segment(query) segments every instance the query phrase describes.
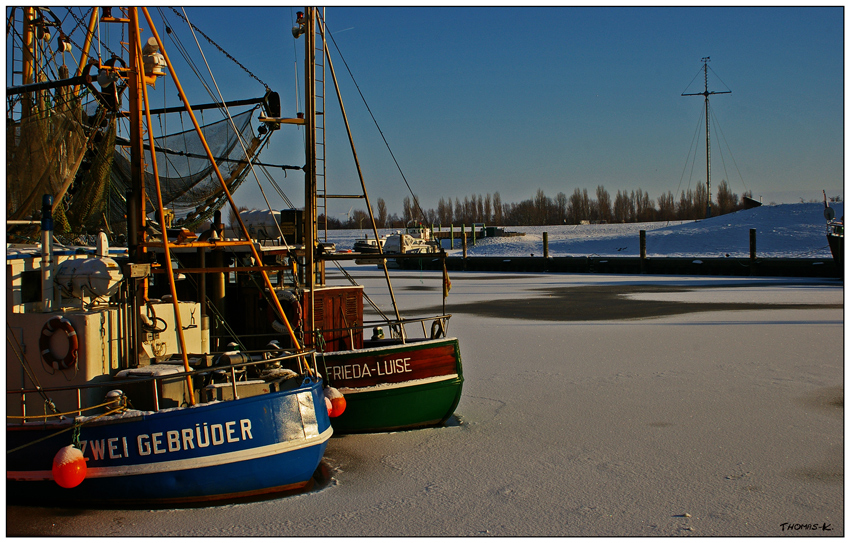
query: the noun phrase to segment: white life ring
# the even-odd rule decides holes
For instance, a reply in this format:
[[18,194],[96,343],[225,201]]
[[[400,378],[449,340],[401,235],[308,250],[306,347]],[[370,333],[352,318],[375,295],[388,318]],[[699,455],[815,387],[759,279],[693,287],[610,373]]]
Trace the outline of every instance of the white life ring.
[[[56,316],[47,321],[42,329],[41,335],[39,339],[39,349],[44,360],[56,369],[68,369],[76,366],[78,358],[79,342],[76,332],[71,322],[67,318]],[[64,331],[68,339],[68,352],[64,358],[60,358],[53,353],[50,346],[50,338],[56,330],[60,330]]]

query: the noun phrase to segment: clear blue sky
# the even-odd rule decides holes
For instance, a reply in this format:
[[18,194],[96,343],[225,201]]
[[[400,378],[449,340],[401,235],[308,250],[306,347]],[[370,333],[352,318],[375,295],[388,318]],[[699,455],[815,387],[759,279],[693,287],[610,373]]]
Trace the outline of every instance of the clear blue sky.
[[[676,194],[705,180],[704,132],[699,132],[698,158],[692,169],[687,157],[703,111],[703,97],[681,97],[682,92],[702,92],[701,57],[710,56],[709,89],[733,91],[710,99],[718,126],[712,123],[712,185],[726,178],[737,195],[749,190],[766,202],[792,202],[819,197],[821,189],[843,196],[844,140],[844,7],[546,7],[524,8],[484,7],[328,7],[327,24],[413,189],[425,208],[436,207],[438,199],[499,192],[504,203],[532,198],[539,187],[549,196],[602,185],[612,194],[641,188],[655,198],[669,190]],[[290,33],[296,7],[220,8],[188,7],[189,19],[281,95],[285,117],[304,108],[295,104],[296,66],[303,69],[303,38],[295,43]],[[383,196],[391,212],[400,213],[402,198],[409,193],[335,50],[331,49],[372,201]],[[359,188],[345,133],[337,114],[328,114],[328,177],[332,192],[349,194]],[[227,99],[260,96],[264,89],[206,42],[202,43]],[[303,164],[302,131],[283,127],[261,158],[268,163]],[[300,174],[275,174],[296,206],[303,203]],[[251,178],[235,198],[241,206],[265,207]],[[186,28],[167,7],[163,9],[186,45],[192,43]],[[361,202],[335,201],[329,214],[343,214]],[[299,95],[303,101],[303,82],[298,75]]]

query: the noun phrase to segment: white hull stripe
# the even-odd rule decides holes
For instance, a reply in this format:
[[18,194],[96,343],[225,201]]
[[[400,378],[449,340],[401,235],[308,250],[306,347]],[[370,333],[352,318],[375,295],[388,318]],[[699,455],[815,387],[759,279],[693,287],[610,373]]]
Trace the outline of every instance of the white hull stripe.
[[[316,437],[294,441],[273,444],[255,448],[196,458],[111,467],[87,468],[86,473],[86,478],[94,478],[115,477],[161,473],[192,469],[197,469],[272,456],[320,444],[330,439],[333,431],[331,426],[326,431]],[[53,480],[52,470],[40,470],[38,471],[7,471],[7,480]]]
[[458,374],[445,375],[396,383],[389,383],[365,387],[352,388],[346,387],[339,387],[338,390],[344,395],[351,395],[361,393],[404,388],[417,386],[451,380],[458,378]]

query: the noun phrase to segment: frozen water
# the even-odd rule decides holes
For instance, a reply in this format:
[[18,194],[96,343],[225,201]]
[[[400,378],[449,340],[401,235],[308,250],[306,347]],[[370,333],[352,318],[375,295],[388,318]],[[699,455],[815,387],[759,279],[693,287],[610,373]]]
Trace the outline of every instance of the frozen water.
[[[473,273],[451,272],[452,288],[445,310],[453,314],[448,333],[459,338],[466,382],[457,413],[461,424],[417,431],[333,437],[325,456],[333,474],[332,484],[320,491],[294,497],[194,510],[140,511],[76,511],[7,506],[7,535],[74,536],[179,536],[183,537],[262,536],[785,536],[783,523],[817,524],[820,535],[844,536],[843,284],[840,280],[812,279]],[[816,205],[768,207],[694,223],[647,228],[650,247],[665,247],[674,254],[706,254],[735,251],[728,240],[740,228],[746,248],[749,228],[759,229],[759,253],[793,256],[825,250],[824,227]],[[550,248],[565,252],[636,243],[638,225],[550,228]],[[404,316],[423,314],[442,304],[440,272],[393,270],[394,288]],[[608,293],[606,304],[648,303],[683,311],[667,315],[593,320],[593,298],[586,316],[556,318],[589,289]],[[390,302],[375,266],[349,264],[345,266],[385,310]],[[476,250],[507,254],[545,229],[537,228],[525,237],[477,245]],[[503,313],[482,317],[477,310],[495,302]],[[595,243],[581,237],[587,230],[599,234]],[[339,272],[329,268],[329,281],[339,281]],[[554,319],[533,317],[544,310]]]

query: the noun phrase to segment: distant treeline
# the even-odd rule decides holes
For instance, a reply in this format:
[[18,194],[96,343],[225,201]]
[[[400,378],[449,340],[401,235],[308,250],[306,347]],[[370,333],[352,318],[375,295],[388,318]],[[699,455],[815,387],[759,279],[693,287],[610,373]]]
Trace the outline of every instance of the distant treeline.
[[[499,192],[466,196],[462,199],[440,198],[436,209],[421,209],[417,198],[404,197],[402,215],[389,214],[384,199],[378,198],[374,211],[377,228],[402,228],[413,220],[428,225],[457,226],[478,223],[496,226],[536,226],[556,224],[609,223],[622,223],[676,220],[692,220],[705,218],[708,201],[708,192],[703,182],[695,187],[682,192],[677,200],[671,190],[655,199],[639,188],[635,191],[618,191],[613,199],[604,186],[598,186],[592,199],[587,189],[576,188],[570,197],[560,191],[554,198],[547,197],[542,189],[538,189],[534,198],[517,203],[502,203]],[[718,185],[711,204],[711,215],[716,216],[743,209],[743,199],[731,191],[724,179]],[[371,227],[367,211],[353,210],[345,222],[328,216],[328,229],[365,228]],[[325,223],[325,216],[320,216],[320,229]],[[752,197],[752,191],[746,191],[743,196]]]

